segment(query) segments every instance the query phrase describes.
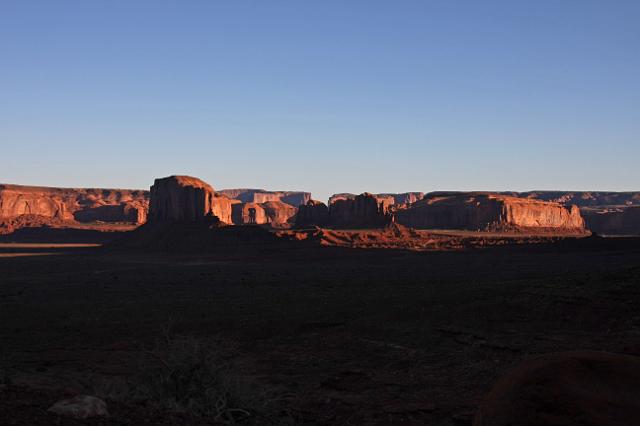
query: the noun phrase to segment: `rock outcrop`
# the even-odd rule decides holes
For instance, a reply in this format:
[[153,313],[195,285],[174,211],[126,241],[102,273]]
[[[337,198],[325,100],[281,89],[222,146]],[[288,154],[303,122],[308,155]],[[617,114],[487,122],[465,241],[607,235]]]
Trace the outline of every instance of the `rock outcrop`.
[[296,218],[295,225],[297,228],[320,227],[326,226],[329,222],[329,211],[327,205],[317,200],[309,200],[306,204],[299,206]]
[[264,211],[268,221],[273,227],[288,227],[295,219],[298,209],[289,204],[279,201],[269,201],[260,204]]
[[[424,196],[424,192],[407,192],[403,193],[385,193],[371,194],[379,200],[384,201],[387,206],[398,204],[411,204],[421,200]],[[331,196],[329,200],[329,205],[338,200],[353,199],[358,195],[351,193],[339,193]]]
[[170,176],[163,178],[156,179],[150,190],[149,222],[194,222],[201,221],[208,217],[213,217],[213,207],[214,191],[212,187],[200,179],[188,176]]
[[363,193],[352,199],[338,199],[329,205],[329,227],[336,228],[376,228],[383,227],[391,223],[393,219],[388,210],[387,200],[381,200],[369,193]]
[[640,235],[640,206],[633,206],[629,207],[597,208],[582,207],[581,211],[588,229],[600,235]]
[[252,189],[243,188],[239,189],[228,189],[220,190],[219,193],[225,195],[230,198],[239,200],[245,203],[255,203],[259,204],[271,201],[277,201],[285,203],[297,208],[299,206],[307,203],[311,198],[311,193],[299,191],[267,191],[263,189]]
[[575,206],[568,208],[557,203],[526,199],[490,193],[455,193],[451,194],[441,193],[435,196],[427,196],[422,200],[411,205],[407,208],[395,212],[396,222],[406,226],[422,229],[459,229],[480,231],[495,230],[511,230],[515,229],[546,230],[573,232],[584,232],[585,228],[579,209]]
[[640,358],[635,356],[598,352],[583,351],[540,355],[527,359],[498,381],[481,406],[473,422],[473,426],[503,426],[514,425],[527,426],[550,425],[563,426],[586,425],[612,426],[640,424],[640,368]]
[[0,184],[0,219],[9,219],[24,215],[37,216],[66,221],[91,222],[121,222],[144,223],[147,215],[149,194],[145,191],[137,190],[114,189],[68,188],[42,187]]
[[232,206],[232,222],[236,225],[259,225],[268,223],[268,218],[264,209],[260,204],[254,203],[237,203]]

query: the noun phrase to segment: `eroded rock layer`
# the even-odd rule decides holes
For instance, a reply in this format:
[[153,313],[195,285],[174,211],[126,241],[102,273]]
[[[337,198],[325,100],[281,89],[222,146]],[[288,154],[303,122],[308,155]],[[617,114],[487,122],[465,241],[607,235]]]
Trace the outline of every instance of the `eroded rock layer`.
[[299,206],[307,203],[311,198],[311,193],[299,191],[268,191],[261,189],[255,189],[242,188],[238,189],[226,189],[218,191],[221,194],[225,195],[230,198],[239,200],[245,203],[255,203],[259,204],[271,201],[276,201],[285,203],[297,208]]
[[323,227],[327,225],[329,221],[329,211],[327,205],[317,200],[309,200],[306,204],[299,207],[295,224],[297,228],[318,227]]
[[392,222],[392,216],[388,211],[388,199],[380,199],[369,193],[363,193],[354,198],[336,199],[329,207],[329,227],[338,228],[376,228],[383,227]]
[[150,191],[149,222],[164,222],[168,221],[185,222],[193,222],[200,221],[207,217],[213,216],[213,208],[214,190],[210,185],[200,179],[188,176],[171,176],[163,178],[156,179]]
[[459,229],[485,231],[490,230],[528,229],[543,230],[557,230],[571,232],[584,232],[585,228],[579,209],[575,206],[568,208],[557,203],[525,199],[503,195],[486,193],[448,194],[443,193],[433,196],[428,196],[404,209],[395,212],[396,221],[403,225],[421,229]]
[[147,191],[120,189],[60,188],[0,184],[0,219],[9,219],[24,215],[40,217],[66,221],[91,222],[123,222],[144,223],[146,219],[149,195]]

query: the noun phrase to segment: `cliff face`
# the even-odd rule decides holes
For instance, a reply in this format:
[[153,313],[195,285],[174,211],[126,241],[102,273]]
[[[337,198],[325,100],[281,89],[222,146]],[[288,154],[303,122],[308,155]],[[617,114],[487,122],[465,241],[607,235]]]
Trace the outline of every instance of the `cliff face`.
[[567,205],[576,205],[580,207],[611,206],[627,206],[640,205],[640,192],[617,192],[595,191],[532,191],[516,194],[520,197],[537,199],[545,201],[552,201]]
[[572,232],[584,232],[584,222],[577,207],[567,208],[557,203],[539,201],[495,194],[447,194],[429,197],[395,213],[396,221],[402,225],[425,229],[503,230],[518,228],[522,229],[557,230]]
[[[403,193],[385,193],[371,194],[380,201],[384,201],[387,206],[398,204],[409,204],[414,203],[422,199],[424,196],[424,192],[407,192]],[[333,204],[335,201],[349,199],[353,199],[358,195],[351,193],[339,193],[331,196],[329,200],[329,205]]]
[[602,209],[596,208],[586,208],[580,209],[583,215],[588,229],[601,235],[640,235],[640,206],[633,206],[624,208],[606,208]]
[[368,193],[364,193],[352,199],[338,199],[329,206],[329,226],[337,228],[376,228],[383,227],[392,222],[392,217],[388,212],[387,200],[380,200],[373,195]]
[[256,203],[237,203],[232,206],[232,222],[236,225],[259,225],[268,223],[268,218],[262,206]]
[[242,188],[240,189],[226,189],[218,191],[220,193],[232,199],[235,199],[245,203],[255,203],[259,204],[271,201],[276,201],[285,203],[297,208],[299,206],[307,203],[311,198],[311,193],[298,191],[268,191],[261,189],[252,189]]
[[145,223],[149,196],[147,191],[114,189],[60,188],[26,186],[16,185],[0,185],[0,219],[14,218],[23,215],[29,215],[66,221],[91,222],[95,221],[110,222],[124,222]]
[[286,203],[279,201],[269,201],[261,204],[261,206],[264,210],[268,220],[268,223],[275,227],[286,227],[295,219],[298,209]]
[[150,191],[149,222],[164,222],[168,221],[185,222],[196,222],[213,215],[213,208],[214,190],[210,185],[197,178],[186,176],[172,176],[156,179]]
[[299,207],[296,219],[295,226],[300,228],[315,227],[313,226],[323,227],[327,225],[329,221],[329,211],[327,205],[317,200],[309,200],[306,204]]

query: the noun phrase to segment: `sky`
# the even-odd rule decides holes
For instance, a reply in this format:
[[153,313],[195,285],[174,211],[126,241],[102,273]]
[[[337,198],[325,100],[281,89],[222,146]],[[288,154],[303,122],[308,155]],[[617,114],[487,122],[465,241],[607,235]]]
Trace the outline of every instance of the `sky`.
[[288,1],[142,0],[0,0],[0,182],[51,186],[148,188],[156,177],[184,174],[200,177],[216,188],[250,187],[277,190],[308,190],[321,201],[336,192],[391,192],[449,190],[640,190],[640,1],[616,0],[457,1],[295,0]]

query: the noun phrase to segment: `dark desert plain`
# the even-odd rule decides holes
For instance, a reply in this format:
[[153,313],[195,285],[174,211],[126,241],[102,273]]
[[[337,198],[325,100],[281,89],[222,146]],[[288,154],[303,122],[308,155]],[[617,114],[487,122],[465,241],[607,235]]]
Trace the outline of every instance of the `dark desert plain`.
[[[2,346],[0,417],[4,424],[21,425],[257,424],[372,425],[634,424],[638,417],[638,356],[640,352],[640,238],[625,236],[602,238],[587,231],[511,228],[484,230],[414,229],[391,221],[374,228],[339,228],[301,227],[294,224],[224,224],[207,212],[218,193],[196,178],[171,177],[155,180],[146,225],[103,221],[85,223],[22,215],[22,226],[2,236],[0,247],[0,335]],[[496,415],[496,382],[533,361],[560,355],[561,359],[535,371],[533,384],[518,387],[521,396],[509,400],[517,412]],[[109,415],[81,419],[47,411],[57,400],[90,394],[107,402]],[[415,203],[382,213],[382,204],[372,203],[370,211],[332,209],[368,224],[370,213],[388,220]],[[343,202],[354,204],[379,197],[365,194]]]

